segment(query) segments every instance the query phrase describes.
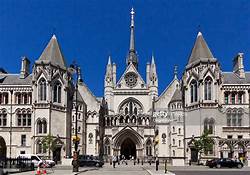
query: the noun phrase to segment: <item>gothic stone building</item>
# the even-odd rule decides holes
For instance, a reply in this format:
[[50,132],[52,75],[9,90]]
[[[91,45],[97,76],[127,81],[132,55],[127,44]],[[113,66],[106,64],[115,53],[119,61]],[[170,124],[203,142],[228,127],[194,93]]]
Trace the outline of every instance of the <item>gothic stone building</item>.
[[[77,129],[81,138],[79,149],[82,154],[97,155],[103,142],[104,156],[107,161],[113,155],[123,155],[127,158],[133,157],[146,160],[156,157],[169,160],[173,165],[183,165],[189,161],[197,162],[198,158],[204,160],[216,157],[246,157],[250,155],[250,141],[249,137],[250,131],[249,109],[250,91],[250,73],[244,70],[243,57],[242,53],[237,54],[233,61],[233,72],[223,72],[218,61],[211,52],[201,32],[197,36],[186,66],[180,79],[178,79],[176,67],[171,82],[159,96],[158,91],[158,79],[155,59],[152,55],[151,62],[146,64],[146,76],[145,81],[138,70],[139,63],[135,45],[135,34],[134,9],[131,13],[130,40],[129,50],[126,59],[126,67],[121,77],[117,78],[116,65],[109,56],[104,77],[104,98],[108,107],[108,114],[104,116],[104,137],[101,141],[100,133],[101,129],[99,123],[99,111],[102,98],[95,96],[84,82],[77,80],[78,86],[77,98],[75,97],[72,79],[56,38],[54,35],[45,49],[33,66],[31,75],[29,71],[30,63],[27,58],[23,58],[20,74],[9,74],[3,71],[0,76],[0,155],[15,156],[21,153],[34,153],[49,155],[48,151],[43,149],[41,145],[42,138],[48,134],[52,135],[56,146],[51,153],[58,159],[71,155],[73,146],[71,139],[75,129]],[[212,149],[199,155],[193,142],[200,137],[206,129],[214,143]],[[74,108],[76,99],[79,105],[77,116]],[[79,127],[74,129],[74,123],[77,119]]]

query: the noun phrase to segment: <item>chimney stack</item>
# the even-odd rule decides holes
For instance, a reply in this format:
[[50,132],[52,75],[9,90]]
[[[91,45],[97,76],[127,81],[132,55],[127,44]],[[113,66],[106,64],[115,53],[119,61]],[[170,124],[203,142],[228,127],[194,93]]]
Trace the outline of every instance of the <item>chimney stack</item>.
[[238,53],[236,57],[234,58],[233,63],[233,72],[237,74],[240,78],[245,78],[245,75],[243,61],[243,53]]
[[22,79],[26,78],[30,73],[29,71],[30,67],[30,62],[28,58],[24,56],[23,58],[22,56],[22,64],[21,68],[20,77]]

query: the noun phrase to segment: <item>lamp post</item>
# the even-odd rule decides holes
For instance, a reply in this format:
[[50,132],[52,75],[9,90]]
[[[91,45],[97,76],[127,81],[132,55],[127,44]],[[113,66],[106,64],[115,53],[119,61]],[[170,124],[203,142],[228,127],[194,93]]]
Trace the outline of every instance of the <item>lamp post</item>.
[[[69,70],[72,75],[75,74],[76,74],[75,88],[73,89],[75,90],[74,93],[73,98],[75,94],[75,134],[73,138],[74,147],[73,162],[72,161],[73,168],[73,172],[77,172],[79,171],[79,167],[78,152],[78,146],[80,139],[79,141],[78,132],[78,126],[77,122],[78,110],[78,103],[77,99],[78,87],[78,81],[80,72],[80,68],[74,61],[72,65],[71,63]],[[74,97],[73,100],[74,102]]]
[[12,153],[12,104],[13,106],[12,102],[13,90],[10,90],[11,97],[10,98],[11,103],[10,110],[10,149],[9,152],[10,150],[9,154],[11,155],[9,155],[11,159]]

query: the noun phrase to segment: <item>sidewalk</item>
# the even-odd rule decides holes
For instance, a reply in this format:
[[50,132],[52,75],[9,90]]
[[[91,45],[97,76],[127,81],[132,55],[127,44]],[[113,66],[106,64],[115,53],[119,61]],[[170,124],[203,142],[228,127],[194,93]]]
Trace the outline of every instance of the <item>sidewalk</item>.
[[[79,170],[79,172],[72,172],[72,168],[68,169],[70,168],[66,169],[52,169],[48,168],[46,169],[47,173],[47,174],[56,175],[77,175],[83,173],[87,171],[95,170],[98,168],[90,167],[80,167]],[[35,171],[31,171],[19,173],[16,174],[20,175],[35,175],[36,173],[36,169]]]

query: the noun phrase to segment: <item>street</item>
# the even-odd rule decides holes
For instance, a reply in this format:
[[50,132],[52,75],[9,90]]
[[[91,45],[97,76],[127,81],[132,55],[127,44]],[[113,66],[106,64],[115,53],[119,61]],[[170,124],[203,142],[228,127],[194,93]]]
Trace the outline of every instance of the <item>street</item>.
[[[114,168],[108,163],[107,163],[102,167],[104,168],[86,167],[81,167],[78,174],[83,175],[138,175],[165,175],[163,163],[162,165],[161,163],[159,167],[159,171],[155,171],[155,164],[150,165],[148,164],[141,165],[141,164],[137,165],[133,165],[133,162],[128,162],[128,165],[123,164],[117,165],[116,164],[116,168]],[[192,166],[178,167],[168,166],[168,171],[177,175],[246,175],[250,174],[250,167],[244,167],[241,169],[234,168],[230,169],[231,168],[225,168],[221,169],[213,168],[212,169],[204,166]],[[53,168],[54,172],[49,169],[47,169],[47,173],[53,175],[67,175],[69,174],[72,175],[76,173],[72,173],[72,167],[70,166],[62,166],[60,165]],[[25,175],[36,174],[33,172],[24,172],[22,173],[17,173],[17,174],[21,175]]]

